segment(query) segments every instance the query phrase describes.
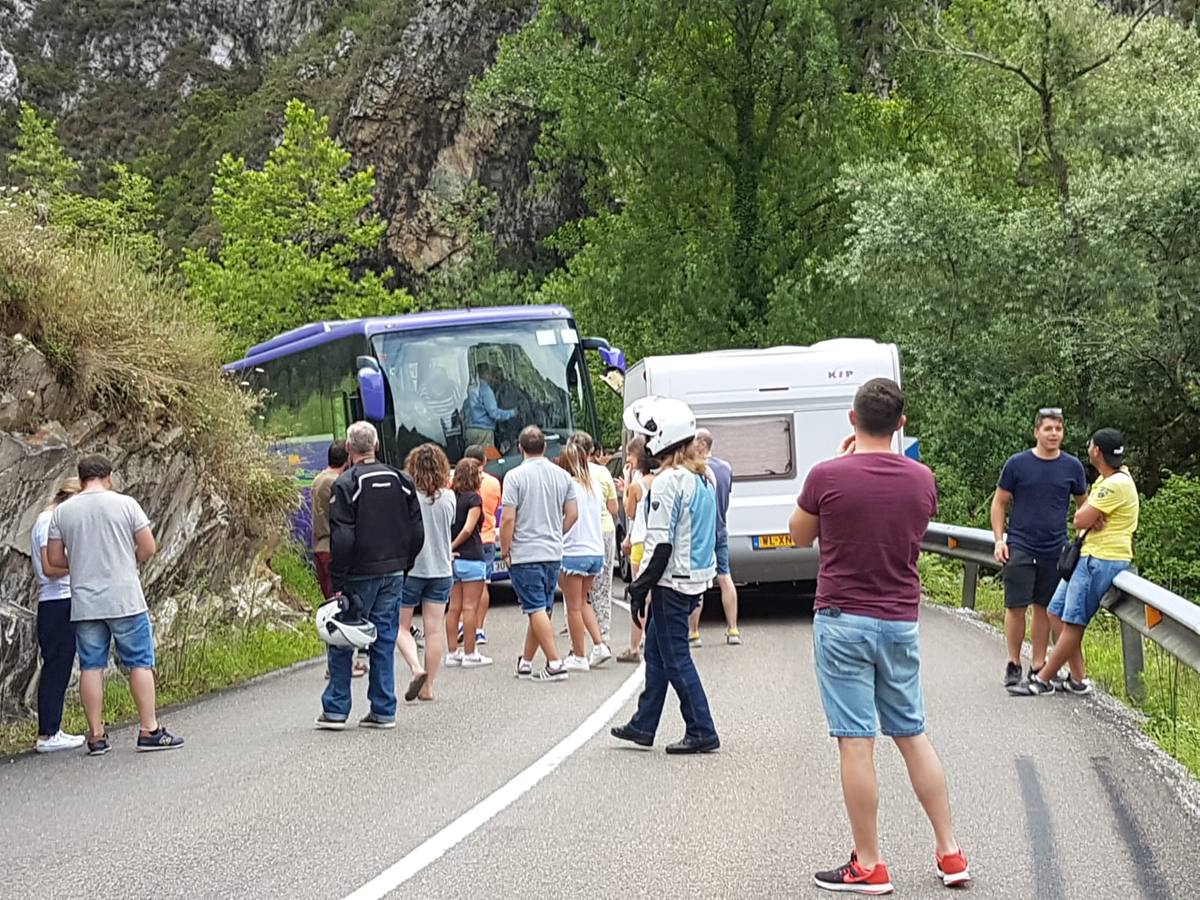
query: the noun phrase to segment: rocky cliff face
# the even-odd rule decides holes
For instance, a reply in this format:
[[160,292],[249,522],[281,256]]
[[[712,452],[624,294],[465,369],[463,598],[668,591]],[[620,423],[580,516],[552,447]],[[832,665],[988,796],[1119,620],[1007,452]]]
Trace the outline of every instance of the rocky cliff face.
[[275,623],[296,619],[298,614],[280,600],[274,584],[256,569],[256,547],[230,525],[225,505],[194,460],[179,447],[179,432],[148,433],[78,407],[57,380],[41,353],[25,340],[0,337],[0,719],[26,714],[33,701],[38,663],[36,635],[36,587],[30,561],[30,532],[35,519],[62,478],[73,473],[79,455],[101,451],[113,459],[122,488],[140,502],[152,520],[160,552],[143,570],[143,579],[158,631],[158,644],[186,641],[213,619],[246,621],[257,618]]
[[499,40],[523,26],[537,10],[534,0],[501,4],[490,0],[429,0],[418,5],[407,25],[379,55],[356,87],[340,131],[359,164],[375,165],[377,177],[377,201],[389,226],[386,237],[388,254],[419,274],[433,268],[459,249],[461,236],[447,230],[443,208],[461,204],[474,184],[484,186],[497,200],[490,225],[502,251],[527,259],[543,237],[582,211],[577,187],[566,183],[545,194],[533,191],[531,164],[536,128],[501,120],[481,121],[469,118],[464,96],[472,78],[480,75],[494,62]]
[[[85,6],[60,0],[0,0],[0,104],[25,98],[58,120],[73,152],[96,158],[129,159],[154,150],[173,125],[173,114],[196,89],[213,86],[245,96],[245,107],[276,119],[287,96],[304,96],[331,114],[357,165],[376,166],[378,207],[389,225],[381,257],[410,281],[451,256],[464,243],[444,209],[461,205],[473,185],[483,185],[496,199],[488,225],[506,262],[525,263],[536,257],[543,237],[580,212],[579,191],[567,181],[550,192],[532,192],[531,161],[536,130],[524,124],[469,122],[463,94],[494,59],[499,39],[523,26],[536,10],[536,0],[364,0],[355,4],[339,0],[118,0]],[[220,148],[253,157],[267,148],[247,146],[244,134],[241,145]],[[329,48],[325,58],[313,57],[317,45]]]

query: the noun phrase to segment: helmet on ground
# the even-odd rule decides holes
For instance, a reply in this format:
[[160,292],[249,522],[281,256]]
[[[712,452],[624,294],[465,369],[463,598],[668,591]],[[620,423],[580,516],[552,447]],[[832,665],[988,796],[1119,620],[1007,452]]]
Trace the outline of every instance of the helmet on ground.
[[319,637],[327,644],[333,647],[362,650],[368,648],[377,638],[376,626],[361,616],[350,612],[351,602],[344,596],[338,596],[330,599],[318,608],[316,614],[316,627]]
[[625,427],[635,434],[645,436],[647,453],[651,456],[658,457],[674,450],[694,438],[697,430],[695,415],[687,404],[679,400],[654,396],[650,396],[637,400],[625,410],[623,418]]

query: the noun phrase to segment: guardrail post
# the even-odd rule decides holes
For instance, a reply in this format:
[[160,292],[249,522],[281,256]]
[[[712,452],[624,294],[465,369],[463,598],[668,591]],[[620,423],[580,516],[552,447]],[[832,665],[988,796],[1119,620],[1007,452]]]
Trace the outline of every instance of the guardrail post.
[[1143,699],[1145,691],[1143,678],[1144,660],[1144,647],[1141,633],[1122,620],[1120,624],[1125,689],[1130,697],[1139,701]]
[[975,609],[977,589],[980,567],[978,563],[966,562],[964,566],[962,601],[962,608]]

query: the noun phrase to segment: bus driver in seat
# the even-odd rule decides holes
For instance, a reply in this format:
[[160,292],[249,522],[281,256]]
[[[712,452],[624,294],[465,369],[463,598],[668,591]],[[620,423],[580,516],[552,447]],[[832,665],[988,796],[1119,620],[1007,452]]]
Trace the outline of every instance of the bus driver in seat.
[[495,446],[495,432],[497,423],[508,421],[516,416],[516,411],[511,409],[502,409],[498,406],[492,383],[494,377],[489,362],[480,362],[476,370],[477,377],[469,387],[466,406],[467,418],[466,443],[488,447]]

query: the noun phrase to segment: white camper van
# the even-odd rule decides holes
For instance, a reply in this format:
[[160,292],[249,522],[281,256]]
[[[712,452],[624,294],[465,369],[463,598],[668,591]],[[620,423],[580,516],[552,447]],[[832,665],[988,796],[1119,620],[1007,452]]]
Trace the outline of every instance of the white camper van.
[[624,382],[624,406],[650,394],[685,400],[714,437],[714,453],[732,464],[734,476],[728,519],[731,570],[735,581],[743,583],[793,582],[817,578],[817,550],[795,548],[787,534],[789,518],[808,471],[817,463],[832,456],[842,439],[852,430],[847,417],[858,386],[874,377],[900,378],[897,346],[864,339],[834,339],[811,346],[726,351],[646,358],[629,369]]

